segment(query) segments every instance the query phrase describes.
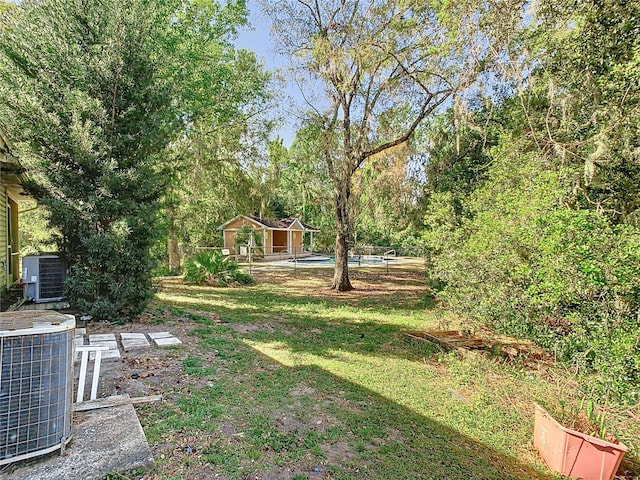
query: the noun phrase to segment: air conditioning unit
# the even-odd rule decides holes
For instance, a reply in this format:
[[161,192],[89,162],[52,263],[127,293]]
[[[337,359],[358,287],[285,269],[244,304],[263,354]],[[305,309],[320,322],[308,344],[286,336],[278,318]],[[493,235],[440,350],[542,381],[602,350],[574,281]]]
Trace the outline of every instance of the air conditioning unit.
[[34,300],[36,302],[53,302],[62,300],[64,293],[65,267],[61,258],[54,255],[39,255],[35,256],[25,256],[22,260],[22,282],[24,286],[24,297]]
[[0,466],[62,449],[71,440],[72,429],[73,360],[75,317],[49,311],[0,312]]

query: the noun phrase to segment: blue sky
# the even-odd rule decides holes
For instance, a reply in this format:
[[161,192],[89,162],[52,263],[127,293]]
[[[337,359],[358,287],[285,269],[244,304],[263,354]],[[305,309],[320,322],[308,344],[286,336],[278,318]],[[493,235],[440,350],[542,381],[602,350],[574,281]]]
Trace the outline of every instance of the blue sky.
[[[245,30],[241,31],[238,38],[235,43],[237,47],[254,51],[259,59],[263,60],[265,65],[266,69],[271,71],[287,66],[287,59],[279,55],[275,51],[274,43],[270,33],[270,20],[266,18],[255,1],[248,1],[247,3],[250,10],[250,22],[252,26],[252,30]],[[295,120],[293,119],[284,123],[277,133],[284,141],[285,146],[290,146],[295,135]],[[283,93],[291,97],[295,100],[300,98],[300,94],[295,86],[286,86]],[[283,118],[291,118],[291,116],[283,112]]]

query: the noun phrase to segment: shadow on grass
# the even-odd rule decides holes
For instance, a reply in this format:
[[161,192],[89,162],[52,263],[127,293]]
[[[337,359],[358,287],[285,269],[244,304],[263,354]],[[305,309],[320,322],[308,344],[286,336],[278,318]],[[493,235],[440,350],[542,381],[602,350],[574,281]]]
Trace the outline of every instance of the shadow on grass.
[[[339,401],[331,408],[345,434],[334,442],[346,441],[347,446],[344,459],[338,458],[339,466],[354,478],[387,479],[529,479],[548,479],[555,478],[452,429],[435,420],[418,414],[372,391],[334,375],[316,366],[286,367],[270,374],[275,388],[288,387],[292,389],[301,384],[313,386],[325,403]],[[327,440],[324,449],[332,452],[332,440]],[[348,413],[334,411],[345,407]],[[337,392],[344,392],[343,397]]]
[[[422,479],[476,479],[480,480],[527,479],[549,479],[553,478],[516,459],[465,435],[432,418],[417,413],[367,388],[340,377],[316,365],[287,367],[268,355],[232,339],[215,343],[218,353],[244,357],[243,366],[224,376],[211,377],[217,388],[206,388],[201,392],[189,391],[198,400],[195,407],[189,397],[179,399],[183,412],[179,417],[182,424],[190,424],[188,415],[198,415],[191,428],[203,428],[202,418],[224,418],[225,429],[233,433],[233,441],[220,440],[215,444],[216,456],[206,455],[214,449],[208,445],[201,446],[205,459],[213,464],[211,469],[230,478],[317,478],[389,480]],[[161,415],[154,421],[162,424],[171,423],[172,419]],[[252,464],[242,463],[251,451]]]
[[[367,297],[367,307],[345,303],[329,293],[333,301],[320,296],[291,295],[287,288],[266,291],[262,288],[230,288],[226,289],[183,285],[179,280],[165,283],[163,291],[172,297],[162,301],[174,307],[212,311],[229,324],[244,338],[262,342],[281,342],[293,353],[307,353],[328,358],[336,358],[335,351],[350,352],[386,359],[390,357],[417,360],[438,350],[433,344],[417,345],[407,342],[403,334],[416,330],[416,318],[425,315],[425,309],[419,306],[419,296],[415,295],[400,309],[392,299],[377,300]],[[252,328],[243,329],[243,325],[250,325]]]
[[[387,478],[498,479],[553,478],[507,455],[360,385],[353,383],[315,365],[284,368],[252,375],[256,382],[250,390],[255,396],[249,400],[236,393],[238,403],[253,402],[257,404],[279,395],[281,403],[289,400],[286,392],[301,384],[309,384],[322,393],[322,398],[335,400],[335,409],[340,409],[340,399],[335,392],[346,391],[350,401],[358,407],[349,413],[335,411],[334,416],[345,425],[345,434],[352,451],[347,453],[344,463],[352,463],[352,457],[366,467],[368,473],[357,474],[355,466],[348,466],[349,478]],[[218,289],[185,286],[177,282],[165,285],[165,292],[176,297],[165,301],[169,305],[213,311],[237,330],[232,336],[238,348],[249,348],[236,340],[244,339],[266,344],[276,343],[292,354],[309,354],[329,359],[341,359],[335,352],[350,352],[384,360],[394,357],[415,361],[425,355],[424,346],[411,346],[404,341],[402,334],[415,329],[415,322],[386,321],[385,316],[394,314],[415,318],[426,313],[415,292],[410,299],[399,307],[393,301],[394,297],[360,299],[306,295],[299,289],[292,293],[285,285],[275,285],[271,291],[258,287],[235,289]],[[270,362],[276,361],[260,351],[254,350]],[[257,326],[243,331],[237,327],[243,325]],[[262,409],[274,408],[266,403]],[[248,367],[238,364],[238,370]]]
[[[264,342],[283,342],[292,353],[308,353],[329,358],[335,358],[335,351],[353,352],[383,358],[395,357],[413,360],[422,358],[425,348],[438,352],[439,347],[429,344],[417,345],[406,341],[403,334],[416,330],[410,326],[372,321],[356,321],[346,318],[338,318],[334,320],[321,319],[311,314],[302,315],[282,308],[275,313],[264,314],[250,308],[216,306],[213,310],[209,304],[187,301],[177,302],[170,303],[181,308],[212,310],[225,322],[231,319],[230,328],[240,330],[238,334],[243,338]],[[242,332],[242,324],[256,325],[249,330]]]

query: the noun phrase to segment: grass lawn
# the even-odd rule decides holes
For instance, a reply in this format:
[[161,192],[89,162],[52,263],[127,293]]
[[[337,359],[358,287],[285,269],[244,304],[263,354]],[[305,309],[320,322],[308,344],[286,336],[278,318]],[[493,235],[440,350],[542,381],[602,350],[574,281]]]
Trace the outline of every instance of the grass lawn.
[[532,445],[533,401],[548,403],[552,397],[571,401],[572,382],[547,365],[531,368],[478,354],[463,357],[442,353],[435,345],[409,343],[402,334],[413,331],[449,327],[464,328],[454,319],[425,305],[422,274],[397,269],[388,276],[378,270],[352,272],[355,291],[339,295],[327,289],[332,271],[324,270],[256,274],[257,285],[239,288],[188,287],[177,280],[164,280],[157,296],[156,311],[169,311],[190,322],[188,343],[174,352],[183,370],[162,391],[166,400],[160,405],[138,407],[138,413],[156,459],[156,467],[143,478],[162,479],[536,479],[554,478],[545,471]]

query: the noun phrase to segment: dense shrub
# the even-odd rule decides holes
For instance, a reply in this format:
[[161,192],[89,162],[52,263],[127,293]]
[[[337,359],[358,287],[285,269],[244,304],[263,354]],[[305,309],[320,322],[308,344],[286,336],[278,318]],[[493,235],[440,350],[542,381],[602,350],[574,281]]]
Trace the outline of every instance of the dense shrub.
[[167,73],[167,62],[171,60],[175,46],[168,47],[169,25],[175,16],[169,2],[77,2],[45,0],[34,2],[22,2],[14,14],[0,17],[0,116],[4,127],[11,135],[14,148],[28,172],[23,186],[49,212],[48,227],[52,229],[57,249],[69,267],[65,295],[73,307],[97,320],[122,321],[131,319],[143,310],[148,299],[152,297],[149,249],[154,239],[159,197],[163,193],[165,178],[161,173],[163,151],[181,128]]
[[425,237],[431,247],[433,284],[440,289],[439,296],[455,310],[505,333],[527,337],[546,347],[560,359],[571,363],[590,378],[586,388],[597,394],[622,402],[637,402],[640,385],[640,326],[638,320],[640,305],[640,229],[630,225],[612,225],[608,218],[593,210],[571,208],[564,204],[562,196],[566,175],[560,168],[540,169],[540,160],[536,155],[515,154],[515,149],[510,152],[499,151],[491,168],[489,180],[473,194],[467,203],[471,215],[461,219],[452,214],[448,193],[432,199],[428,220],[431,226]]
[[225,257],[218,251],[212,252],[202,252],[193,257],[189,258],[185,263],[184,268],[184,279],[186,283],[200,284],[208,284],[221,286],[249,284],[253,283],[252,277],[241,270],[238,264],[229,257]]

